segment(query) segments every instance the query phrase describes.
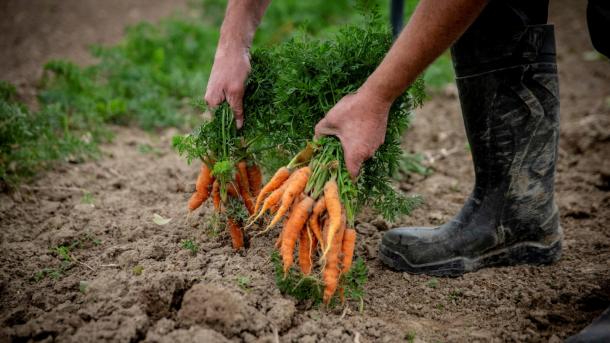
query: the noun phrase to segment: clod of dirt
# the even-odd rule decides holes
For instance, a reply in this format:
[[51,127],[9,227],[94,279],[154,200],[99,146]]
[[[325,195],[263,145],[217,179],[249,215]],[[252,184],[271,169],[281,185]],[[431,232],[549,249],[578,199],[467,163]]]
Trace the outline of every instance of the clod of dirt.
[[170,316],[171,313],[179,308],[186,290],[190,287],[191,282],[186,280],[183,276],[173,273],[166,273],[156,280],[151,280],[141,294],[141,300],[146,306],[146,313],[152,318],[156,320],[161,318]]
[[151,334],[149,334],[144,342],[149,343],[197,343],[201,342],[212,343],[226,343],[231,342],[221,334],[215,331],[197,326],[193,326],[187,330],[185,329],[180,329],[173,331],[166,335],[162,336]]
[[142,339],[149,325],[149,319],[143,311],[136,305],[130,308],[118,310],[110,315],[88,323],[80,327],[70,339],[71,342],[98,342],[102,341],[115,342],[130,342],[137,341]]
[[296,309],[294,302],[290,300],[283,298],[275,298],[271,301],[272,305],[271,309],[267,312],[266,316],[271,322],[279,331],[283,331],[287,329],[291,326],[293,316],[295,315]]
[[243,331],[252,332],[258,332],[263,330],[267,323],[266,319],[255,309],[246,303],[242,296],[237,293],[225,288],[210,284],[200,283],[193,286],[184,296],[178,316],[179,322],[184,325],[204,325],[222,333],[228,337],[239,336]]

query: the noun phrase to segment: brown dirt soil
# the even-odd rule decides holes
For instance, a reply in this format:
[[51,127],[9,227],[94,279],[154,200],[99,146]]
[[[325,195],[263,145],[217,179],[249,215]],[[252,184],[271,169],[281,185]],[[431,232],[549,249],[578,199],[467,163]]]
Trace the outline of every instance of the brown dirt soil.
[[[609,162],[610,142],[610,64],[603,60],[588,60],[590,48],[584,21],[584,2],[552,1],[551,19],[557,26],[562,107],[562,137],[557,182],[557,195],[565,235],[564,254],[559,263],[544,267],[525,266],[487,269],[456,278],[435,278],[391,272],[377,261],[377,245],[388,224],[379,219],[362,216],[357,227],[359,235],[357,254],[365,258],[370,269],[364,312],[359,313],[356,304],[332,311],[318,309],[282,296],[275,287],[269,257],[273,243],[271,238],[254,240],[247,253],[232,253],[229,236],[223,231],[218,236],[204,224],[211,212],[209,205],[187,218],[185,204],[194,187],[198,166],[187,166],[169,147],[174,130],[152,135],[132,128],[116,128],[116,141],[103,147],[103,157],[96,161],[59,166],[12,194],[0,194],[0,341],[188,342],[347,342],[403,342],[407,334],[415,334],[415,340],[432,342],[501,341],[558,341],[578,331],[610,304]],[[405,138],[405,148],[425,153],[435,172],[430,177],[410,176],[401,182],[401,189],[422,194],[427,203],[396,225],[435,225],[447,220],[459,210],[474,181],[455,89],[451,86],[435,96],[419,111],[414,125]],[[81,243],[72,249],[73,262],[55,278],[51,270],[59,271],[61,264],[52,247],[77,241]],[[191,238],[201,246],[196,254],[181,248],[181,241]],[[163,227],[152,222],[154,212],[173,220]],[[83,13],[82,22],[87,21],[89,13]]]

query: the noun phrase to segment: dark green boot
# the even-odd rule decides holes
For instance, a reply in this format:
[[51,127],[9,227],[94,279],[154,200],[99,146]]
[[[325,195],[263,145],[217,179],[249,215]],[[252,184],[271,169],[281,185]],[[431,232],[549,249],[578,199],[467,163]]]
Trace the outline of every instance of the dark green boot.
[[553,51],[554,43],[552,26],[532,27],[530,42],[537,53],[532,55],[533,61],[482,72],[464,72],[456,67],[458,87],[466,131],[472,152],[476,178],[474,189],[460,212],[449,222],[436,228],[424,228],[410,227],[393,229],[384,235],[380,248],[380,259],[395,270],[442,276],[455,276],[485,267],[524,264],[548,264],[558,260],[561,253],[562,232],[560,227],[558,210],[554,200],[554,180],[559,132],[559,110],[557,74]]

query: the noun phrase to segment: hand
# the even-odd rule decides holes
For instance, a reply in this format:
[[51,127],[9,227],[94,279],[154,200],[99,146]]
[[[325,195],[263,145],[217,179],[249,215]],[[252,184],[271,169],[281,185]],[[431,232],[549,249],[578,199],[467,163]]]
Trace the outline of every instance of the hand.
[[315,136],[331,135],[339,138],[343,147],[346,166],[352,177],[356,178],[363,162],[372,156],[384,141],[387,127],[387,120],[391,102],[382,99],[373,91],[362,88],[358,92],[346,96],[339,101],[315,127]]
[[234,113],[237,129],[241,128],[243,124],[243,98],[245,90],[245,82],[250,71],[250,61],[249,54],[247,49],[224,49],[219,47],[216,53],[211,73],[204,98],[208,106],[215,107],[219,105],[225,100],[228,102]]

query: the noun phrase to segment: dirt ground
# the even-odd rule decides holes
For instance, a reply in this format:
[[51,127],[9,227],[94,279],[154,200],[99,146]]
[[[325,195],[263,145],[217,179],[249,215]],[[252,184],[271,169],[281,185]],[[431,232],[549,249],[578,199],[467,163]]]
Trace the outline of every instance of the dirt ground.
[[[103,155],[98,161],[62,165],[12,194],[0,194],[0,341],[145,342],[398,342],[414,336],[416,341],[432,342],[559,341],[581,329],[610,304],[610,161],[610,63],[593,58],[584,20],[584,1],[552,1],[551,21],[557,24],[562,109],[562,132],[556,188],[565,237],[563,258],[553,266],[492,268],[456,278],[435,278],[396,273],[384,268],[377,259],[377,244],[389,225],[380,219],[363,216],[356,227],[360,237],[356,253],[366,259],[370,270],[363,313],[354,304],[328,312],[281,296],[275,287],[269,259],[272,239],[257,239],[245,254],[232,253],[227,234],[214,235],[202,224],[211,210],[206,208],[187,219],[185,205],[197,174],[197,166],[188,166],[169,148],[174,129],[153,135],[133,128],[116,128],[116,140],[103,147]],[[128,5],[118,1],[99,2],[92,0],[72,3],[81,9],[69,15],[63,1],[47,1],[34,13],[24,11],[16,0],[0,5],[3,15],[30,26],[37,36],[24,35],[24,30],[2,28],[2,77],[22,81],[20,89],[26,98],[42,63],[47,57],[71,57],[84,64],[86,42],[115,42],[123,25],[144,19],[154,19],[167,15],[175,4],[164,1],[130,1]],[[402,190],[422,194],[427,203],[395,225],[438,225],[458,212],[474,181],[455,86],[434,95],[420,111],[404,143],[408,149],[424,153],[435,171],[430,177],[410,176],[400,183]],[[73,264],[63,270],[52,247],[77,241],[81,243],[72,249]],[[191,238],[201,246],[196,255],[180,247],[180,242]],[[161,227],[152,221],[155,212],[173,220]],[[50,39],[64,35],[69,39],[57,48]],[[34,50],[38,51],[29,61],[20,59]],[[37,27],[43,17],[48,29]],[[84,38],[74,33],[89,29]],[[16,11],[7,15],[5,8]]]

